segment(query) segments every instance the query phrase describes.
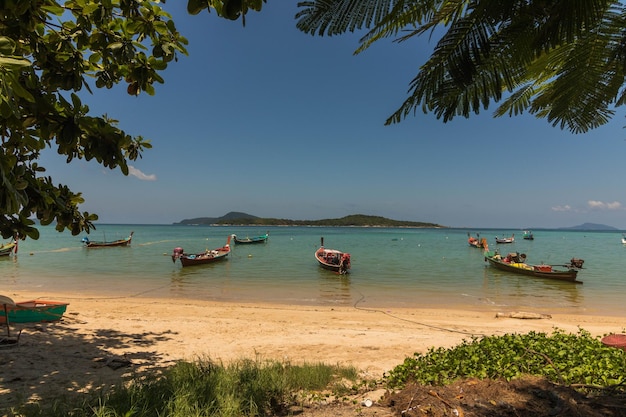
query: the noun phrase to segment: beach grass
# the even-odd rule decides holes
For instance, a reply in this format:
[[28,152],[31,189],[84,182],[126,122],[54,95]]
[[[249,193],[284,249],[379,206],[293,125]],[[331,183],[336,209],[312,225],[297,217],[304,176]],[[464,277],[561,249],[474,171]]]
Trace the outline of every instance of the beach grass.
[[394,390],[402,389],[407,383],[414,382],[430,386],[448,385],[462,378],[505,380],[519,379],[529,375],[544,377],[556,385],[569,386],[586,394],[609,393],[619,398],[624,395],[626,357],[624,350],[606,346],[601,341],[582,328],[575,334],[555,328],[551,334],[540,332],[473,338],[451,348],[432,348],[426,353],[412,355],[381,379],[365,380],[355,367],[314,363],[293,364],[287,361],[240,359],[226,364],[205,358],[193,362],[180,361],[157,375],[143,376],[126,385],[121,384],[81,402],[58,400],[47,408],[40,404],[30,404],[14,410],[10,417],[70,416],[75,417],[259,417],[279,415],[290,415],[311,405],[338,400],[347,401],[349,397],[379,387]]
[[317,363],[293,365],[287,362],[242,359],[225,365],[205,358],[194,362],[181,361],[161,374],[136,380],[129,384],[117,386],[106,393],[102,393],[78,404],[61,400],[47,408],[32,404],[21,410],[14,410],[15,416],[32,417],[59,417],[63,416],[84,417],[230,417],[275,415],[284,408],[299,404],[304,406],[306,401],[320,400],[313,393],[325,392],[334,397],[345,395],[363,384],[356,369],[352,367]]

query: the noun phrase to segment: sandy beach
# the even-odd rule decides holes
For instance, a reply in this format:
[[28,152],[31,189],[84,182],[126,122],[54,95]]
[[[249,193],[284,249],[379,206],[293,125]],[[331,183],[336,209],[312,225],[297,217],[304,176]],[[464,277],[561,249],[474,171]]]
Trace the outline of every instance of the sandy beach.
[[[19,345],[1,348],[0,402],[3,409],[9,405],[28,400],[48,401],[62,393],[77,395],[89,389],[104,389],[125,379],[151,371],[157,371],[180,360],[210,359],[226,363],[242,358],[265,360],[352,365],[372,377],[380,377],[415,352],[424,353],[431,347],[451,347],[475,336],[523,333],[533,330],[550,333],[556,328],[575,334],[581,328],[596,336],[623,331],[626,326],[624,317],[553,314],[549,311],[521,312],[523,317],[543,314],[545,318],[513,318],[510,311],[471,311],[452,308],[438,309],[374,309],[355,307],[325,307],[229,303],[186,300],[177,301],[142,297],[106,299],[82,297],[78,294],[51,294],[45,298],[71,303],[62,321],[54,323],[34,324],[11,329],[13,333],[22,328]],[[37,294],[15,293],[6,295],[17,301],[38,298]]]

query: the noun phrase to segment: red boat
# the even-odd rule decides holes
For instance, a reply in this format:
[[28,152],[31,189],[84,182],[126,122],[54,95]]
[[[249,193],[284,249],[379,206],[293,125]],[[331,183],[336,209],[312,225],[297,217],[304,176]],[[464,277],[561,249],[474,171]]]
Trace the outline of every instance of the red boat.
[[351,266],[350,255],[349,253],[345,253],[334,249],[328,249],[324,247],[324,241],[322,236],[321,241],[321,246],[315,253],[315,257],[321,267],[338,273],[343,275],[348,273]]
[[487,248],[488,244],[487,245],[487,240],[483,237],[484,238],[480,238],[478,233],[476,237],[472,237],[468,231],[468,244],[473,247],[478,248]]
[[174,262],[179,259],[183,267],[188,266],[198,265],[211,263],[225,259],[231,250],[230,246],[231,236],[230,234],[227,239],[227,243],[222,247],[211,250],[206,250],[205,252],[194,254],[188,254],[184,252],[183,248],[178,247],[173,250],[172,261]]

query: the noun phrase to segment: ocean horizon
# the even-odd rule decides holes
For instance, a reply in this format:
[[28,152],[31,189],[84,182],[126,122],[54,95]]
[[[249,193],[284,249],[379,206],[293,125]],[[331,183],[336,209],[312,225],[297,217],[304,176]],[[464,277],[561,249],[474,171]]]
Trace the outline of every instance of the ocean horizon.
[[[177,300],[193,299],[249,303],[271,303],[305,305],[392,308],[463,308],[494,312],[519,310],[552,313],[624,315],[626,311],[623,301],[626,282],[622,269],[626,246],[621,244],[621,230],[583,231],[559,229],[533,229],[535,240],[523,240],[520,229],[412,228],[294,226],[216,226],[98,224],[95,231],[74,236],[68,232],[60,233],[51,226],[38,226],[42,236],[37,240],[20,241],[17,257],[0,257],[0,294],[9,296],[23,292],[39,294],[43,297],[61,293],[93,298],[150,297]],[[481,250],[468,246],[467,233],[487,238],[491,249],[499,248],[503,252],[525,252],[529,263],[564,264],[574,257],[584,259],[585,263],[577,278],[585,284],[554,281],[503,272],[488,266]],[[171,252],[177,246],[192,254],[223,246],[231,234],[243,237],[270,233],[267,244],[233,245],[227,260],[212,264],[182,268],[179,262],[172,262]],[[323,236],[326,247],[349,252],[352,257],[352,271],[345,277],[319,268],[313,255]],[[114,240],[127,237],[132,230],[134,234],[130,247],[104,248],[84,248],[80,239],[86,236],[91,240]],[[495,244],[495,236],[508,236],[515,234],[515,244]]]

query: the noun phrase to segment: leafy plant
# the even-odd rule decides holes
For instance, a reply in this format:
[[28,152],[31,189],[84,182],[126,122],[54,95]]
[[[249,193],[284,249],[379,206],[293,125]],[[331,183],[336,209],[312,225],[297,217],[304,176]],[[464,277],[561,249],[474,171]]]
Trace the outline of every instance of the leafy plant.
[[556,328],[552,335],[536,332],[479,338],[474,338],[451,349],[432,348],[425,354],[415,354],[393,369],[385,378],[388,385],[395,388],[403,387],[409,380],[424,384],[441,385],[450,383],[457,379],[466,377],[487,378],[502,378],[509,380],[526,375],[543,376],[557,383],[570,385],[614,387],[624,390],[626,379],[626,352],[619,349],[606,347],[596,338],[591,337],[590,333],[582,329],[576,334],[569,334]]

